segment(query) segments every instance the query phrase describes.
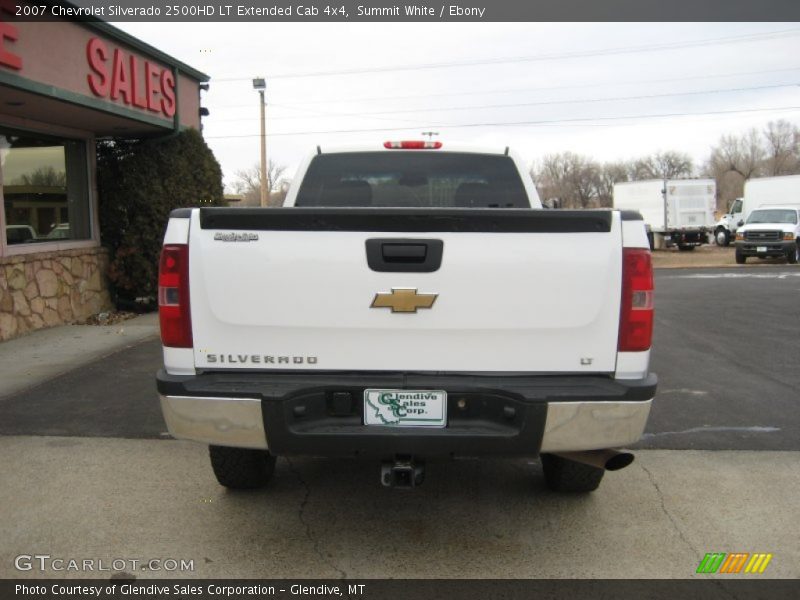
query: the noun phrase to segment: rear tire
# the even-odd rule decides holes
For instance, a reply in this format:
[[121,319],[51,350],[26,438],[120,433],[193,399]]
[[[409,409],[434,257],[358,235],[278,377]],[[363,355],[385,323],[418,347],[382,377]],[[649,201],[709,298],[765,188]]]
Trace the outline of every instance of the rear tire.
[[218,446],[211,445],[209,449],[212,468],[217,479],[220,484],[231,489],[253,489],[263,487],[271,478],[274,472],[276,459],[268,451]]
[[587,493],[597,489],[604,475],[605,470],[573,461],[551,454],[542,454],[540,457],[547,486],[551,491],[574,493]]
[[721,227],[715,231],[715,240],[718,246],[725,247],[729,246],[730,242],[730,236],[727,230]]
[[741,252],[737,249],[735,253],[735,257],[736,263],[741,265],[746,263],[747,257],[740,253]]

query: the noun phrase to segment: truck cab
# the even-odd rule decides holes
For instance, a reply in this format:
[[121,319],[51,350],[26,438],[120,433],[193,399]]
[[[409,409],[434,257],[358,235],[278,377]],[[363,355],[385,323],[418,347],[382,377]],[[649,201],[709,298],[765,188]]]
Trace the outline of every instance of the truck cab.
[[738,227],[738,223],[743,220],[744,215],[743,210],[743,198],[736,198],[731,204],[727,213],[723,215],[716,224],[714,234],[717,245],[722,246],[728,246],[733,241]]
[[737,264],[744,264],[748,257],[766,258],[771,257],[785,257],[789,264],[796,264],[800,258],[800,205],[775,205],[760,207],[752,211],[743,225],[738,228],[736,235],[736,247],[735,256]]

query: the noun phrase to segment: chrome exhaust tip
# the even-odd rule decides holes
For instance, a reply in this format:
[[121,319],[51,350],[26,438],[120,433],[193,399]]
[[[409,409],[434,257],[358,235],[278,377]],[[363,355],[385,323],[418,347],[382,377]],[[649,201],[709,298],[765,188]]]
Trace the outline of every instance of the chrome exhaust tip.
[[609,471],[618,471],[628,466],[633,462],[635,458],[633,453],[621,450],[610,449],[585,451],[553,453],[556,455],[566,459]]

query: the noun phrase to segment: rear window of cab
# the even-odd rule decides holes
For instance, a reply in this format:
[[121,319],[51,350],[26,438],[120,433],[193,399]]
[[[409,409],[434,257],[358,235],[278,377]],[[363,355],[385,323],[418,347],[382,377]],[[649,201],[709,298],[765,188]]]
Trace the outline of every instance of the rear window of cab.
[[442,153],[411,151],[365,152],[322,154],[313,158],[299,189],[295,205],[302,207],[410,207],[529,208],[529,200],[515,163],[510,157],[503,155],[464,153]]

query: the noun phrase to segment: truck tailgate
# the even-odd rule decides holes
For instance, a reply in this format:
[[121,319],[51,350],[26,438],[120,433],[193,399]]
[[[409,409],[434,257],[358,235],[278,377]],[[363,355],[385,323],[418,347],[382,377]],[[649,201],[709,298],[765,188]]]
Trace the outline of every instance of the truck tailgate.
[[[308,369],[325,370],[569,373],[610,373],[615,369],[620,308],[622,232],[619,212],[492,209],[348,209],[288,208],[284,209],[201,209],[192,213],[190,228],[190,296],[196,368],[201,369]],[[414,257],[387,270],[373,270],[367,258],[368,239],[405,248],[441,241],[441,264],[431,272],[413,271]],[[398,293],[419,295],[416,312],[394,312],[391,307]]]

